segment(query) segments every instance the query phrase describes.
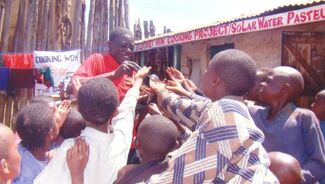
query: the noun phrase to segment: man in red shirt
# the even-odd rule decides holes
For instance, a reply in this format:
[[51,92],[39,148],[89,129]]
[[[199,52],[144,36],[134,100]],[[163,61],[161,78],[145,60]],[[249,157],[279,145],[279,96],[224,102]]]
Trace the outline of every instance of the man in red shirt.
[[97,77],[105,77],[111,80],[115,85],[119,93],[120,102],[129,88],[129,86],[125,85],[125,78],[132,75],[133,71],[137,71],[139,67],[135,62],[130,61],[132,56],[132,52],[134,48],[134,38],[132,33],[128,29],[124,28],[117,28],[111,32],[109,36],[108,47],[109,45],[109,53],[103,53],[105,54],[97,53],[93,54],[86,59],[75,73],[74,72],[73,79],[78,78],[82,80]]
[[[73,77],[74,79],[78,78],[82,81],[95,77],[105,77],[111,80],[115,85],[119,93],[119,97],[120,103],[124,97],[130,86],[125,84],[128,76],[130,76],[140,68],[135,62],[130,61],[132,57],[132,52],[134,48],[134,36],[128,29],[119,27],[112,31],[109,36],[108,47],[109,45],[109,53],[103,53],[105,54],[97,53],[93,54],[86,59],[79,68],[74,74]],[[129,155],[129,160],[135,159],[135,161],[128,161],[128,163],[137,163],[139,162],[137,154],[134,148],[133,140],[132,142],[131,149]],[[136,131],[134,128],[133,133],[133,137],[136,136]],[[78,89],[75,86],[74,89]],[[71,84],[75,85],[74,83]]]

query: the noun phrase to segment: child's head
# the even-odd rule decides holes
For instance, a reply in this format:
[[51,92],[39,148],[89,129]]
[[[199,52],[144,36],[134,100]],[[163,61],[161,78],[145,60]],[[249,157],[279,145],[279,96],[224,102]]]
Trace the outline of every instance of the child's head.
[[81,131],[86,127],[86,124],[83,118],[79,112],[74,108],[72,108],[69,112],[67,118],[60,129],[60,135],[65,139],[72,138],[80,136]]
[[164,159],[168,153],[178,146],[177,138],[179,134],[178,130],[174,123],[167,118],[163,116],[159,115],[153,115],[145,118],[141,123],[138,130],[138,134],[136,140],[136,145],[142,157],[145,154],[151,158],[160,159]]
[[299,162],[292,156],[288,154],[280,152],[271,152],[269,153],[268,153],[270,160],[271,163],[269,168],[278,179],[279,180],[281,184],[299,184],[302,180],[301,168]]
[[39,95],[34,97],[33,97],[30,102],[30,104],[35,103],[42,103],[47,104],[50,108],[55,109],[56,107],[55,102],[51,97],[44,95]]
[[264,81],[260,83],[261,85],[259,93],[259,99],[263,102],[270,104],[276,102],[285,102],[285,103],[289,102],[293,100],[300,95],[304,88],[304,80],[301,73],[297,70],[291,67],[285,66],[280,66],[272,69],[272,71],[265,77]]
[[40,148],[46,146],[57,137],[59,132],[59,126],[55,123],[53,110],[48,107],[48,105],[41,103],[33,103],[21,109],[18,113],[16,117],[15,122],[16,129],[21,140],[21,144],[29,150]]
[[18,151],[17,143],[16,143],[14,134],[11,129],[0,123],[0,166],[0,182],[7,183],[5,182],[11,180],[19,175],[20,171],[21,156],[20,155]]
[[113,116],[116,110],[119,103],[118,98],[118,94],[116,88],[112,82],[108,79],[104,78],[93,78],[85,82],[79,89],[77,97],[78,109],[81,114],[86,121],[96,125],[101,125],[107,123]]
[[315,99],[311,106],[312,108],[312,110],[315,114],[319,120],[325,120],[325,89],[323,90],[322,90],[316,94]]
[[248,91],[247,96],[247,100],[258,101],[258,92],[260,88],[260,84],[271,70],[272,70],[271,68],[263,67],[262,68],[258,68],[256,72],[255,83],[253,87]]
[[220,52],[213,57],[208,66],[207,71],[203,74],[202,79],[204,82],[202,88],[205,95],[214,101],[219,99],[227,95],[231,95],[240,96],[244,95],[252,86],[254,86],[256,71],[256,66],[254,61],[249,55],[242,51],[234,49],[230,49]]

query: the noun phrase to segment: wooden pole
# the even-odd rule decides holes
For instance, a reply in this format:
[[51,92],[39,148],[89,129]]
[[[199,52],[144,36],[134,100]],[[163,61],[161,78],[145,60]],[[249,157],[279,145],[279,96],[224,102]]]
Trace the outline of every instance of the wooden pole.
[[[81,24],[80,39],[80,46],[79,48],[84,48],[85,46],[85,34],[86,30],[85,25],[85,12],[86,8],[85,1],[84,0],[82,1],[82,5]],[[81,51],[81,60],[82,62],[85,58],[85,50],[83,49]]]
[[71,48],[75,49],[80,48],[80,37],[82,18],[81,13],[82,15],[82,4],[84,4],[79,2],[81,1],[77,0],[73,0],[72,5],[72,7],[74,7],[73,17],[71,19],[73,20],[73,24],[72,28],[73,32],[72,35]]
[[115,25],[116,21],[116,0],[110,0],[110,3],[109,16],[110,14],[109,19],[109,33],[116,27],[116,23]]
[[5,0],[0,0],[0,45],[2,45],[2,38],[1,40],[3,30],[4,28],[4,24],[5,8]]
[[25,34],[25,30],[27,15],[28,1],[20,1],[19,6],[18,15],[18,19],[16,25],[13,42],[14,42],[14,51],[16,52],[23,51],[24,42]]
[[124,17],[124,1],[122,0],[118,0],[119,3],[118,8],[118,22],[119,20],[118,25],[119,27],[123,27],[125,26]]
[[129,29],[130,28],[129,25],[130,27],[129,22],[129,5],[128,0],[124,0],[124,15],[125,23],[125,27]]
[[93,33],[92,35],[93,29],[94,12],[95,2],[97,0],[94,0],[90,1],[90,9],[88,22],[87,37],[86,45],[87,49],[90,49],[86,51],[86,56],[84,57],[88,57],[92,52],[91,47],[92,49],[92,39]]
[[[102,47],[106,47],[107,45],[109,30],[108,31],[109,27],[109,5],[107,0],[105,0],[103,1],[104,5],[103,16],[102,18],[103,22],[102,34],[101,45]],[[106,49],[103,51],[107,51],[107,48],[103,48]]]
[[8,51],[9,43],[9,35],[11,19],[11,14],[12,6],[12,2],[11,0],[7,0],[5,6],[5,14],[3,28],[3,32],[1,36],[1,46],[0,51],[2,52],[6,52]]

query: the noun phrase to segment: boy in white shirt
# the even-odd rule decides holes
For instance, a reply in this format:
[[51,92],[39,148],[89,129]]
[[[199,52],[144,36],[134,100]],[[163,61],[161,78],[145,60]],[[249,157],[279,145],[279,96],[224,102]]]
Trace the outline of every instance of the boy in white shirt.
[[[128,153],[131,145],[135,108],[139,94],[139,90],[144,77],[148,74],[150,68],[145,67],[139,70],[135,76],[135,80],[132,88],[127,93],[118,108],[118,93],[113,83],[108,79],[99,77],[88,80],[81,86],[78,92],[78,107],[80,112],[86,121],[86,129],[80,134],[84,138],[89,146],[89,160],[84,172],[84,183],[108,184],[114,182],[117,176],[118,170],[126,164]],[[49,184],[55,184],[60,183],[64,184],[71,183],[71,176],[66,161],[66,152],[74,143],[73,139],[66,139],[58,149],[54,157],[43,171],[34,181],[35,184],[40,184],[44,183]]]

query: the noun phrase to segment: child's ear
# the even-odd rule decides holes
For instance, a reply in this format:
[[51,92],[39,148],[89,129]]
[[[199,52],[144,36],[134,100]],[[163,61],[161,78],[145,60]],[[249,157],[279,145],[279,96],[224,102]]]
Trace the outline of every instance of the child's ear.
[[134,140],[135,149],[137,149],[138,150],[141,146],[139,142],[139,140],[137,136]]
[[117,109],[113,112],[113,116],[111,117],[116,117],[114,116],[118,115],[118,109]]
[[56,133],[54,128],[51,128],[48,134],[47,139],[49,139],[49,142],[51,142],[56,139],[58,135],[56,134],[58,133]]
[[284,92],[284,94],[290,93],[291,89],[291,87],[289,83],[285,83],[284,85],[283,83],[282,90],[281,88],[282,92]]
[[213,87],[214,87],[220,84],[221,80],[219,75],[217,73],[215,77],[213,80],[213,85],[212,83]]
[[173,151],[180,148],[181,146],[181,144],[179,140],[176,140],[175,145],[172,151]]
[[5,174],[9,174],[10,172],[8,164],[6,160],[5,159],[1,159],[0,168],[1,168],[1,172],[3,172]]

